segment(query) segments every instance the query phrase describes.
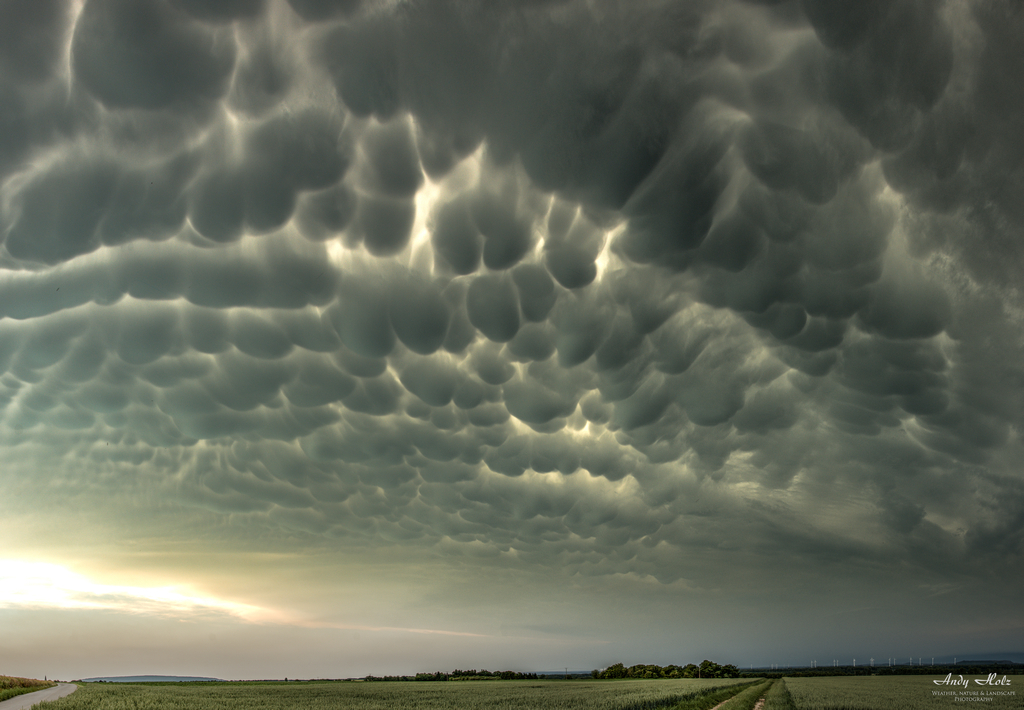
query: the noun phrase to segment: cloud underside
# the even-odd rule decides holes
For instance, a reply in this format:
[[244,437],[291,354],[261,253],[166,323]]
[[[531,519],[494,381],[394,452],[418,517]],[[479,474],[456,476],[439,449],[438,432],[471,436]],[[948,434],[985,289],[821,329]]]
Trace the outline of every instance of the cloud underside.
[[668,582],[688,578],[687,557],[702,549],[827,560],[861,559],[965,570],[978,559],[1020,560],[1024,541],[1024,483],[1019,472],[1022,391],[1020,159],[1024,94],[1010,66],[1022,66],[1024,15],[1012,2],[698,2],[362,3],[357,0],[87,0],[82,7],[56,0],[10,0],[0,8],[0,436],[9,491],[37,480],[79,494],[196,507],[341,541],[415,547],[518,564],[558,565],[581,574],[637,573]]

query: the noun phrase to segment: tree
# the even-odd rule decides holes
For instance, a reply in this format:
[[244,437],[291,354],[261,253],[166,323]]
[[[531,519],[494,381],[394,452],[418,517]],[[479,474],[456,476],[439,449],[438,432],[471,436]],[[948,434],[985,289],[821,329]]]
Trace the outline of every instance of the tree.
[[601,674],[601,678],[610,679],[627,677],[628,672],[622,663],[615,663],[604,670]]

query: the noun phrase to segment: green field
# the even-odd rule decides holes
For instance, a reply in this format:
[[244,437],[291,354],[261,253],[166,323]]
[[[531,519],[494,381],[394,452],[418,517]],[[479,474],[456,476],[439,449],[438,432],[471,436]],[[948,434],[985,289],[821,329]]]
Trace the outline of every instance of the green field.
[[480,681],[463,683],[443,682],[379,682],[199,683],[150,684],[107,683],[83,684],[74,694],[39,706],[41,710],[242,710],[249,708],[268,710],[299,708],[313,710],[400,710],[404,708],[423,710],[651,710],[659,708],[677,708],[681,710],[708,710],[750,685],[750,681],[730,679],[583,681]]
[[19,695],[35,691],[44,688],[51,687],[56,684],[54,682],[16,677],[4,676],[0,676],[0,701],[15,697]]
[[914,675],[910,676],[881,676],[786,678],[785,683],[792,697],[796,710],[934,710],[957,707],[1012,708],[1024,708],[1024,680],[1019,676],[1008,676],[1011,685],[978,685],[972,680],[986,676],[964,676],[971,680],[970,687],[937,685],[932,682],[945,676]]
[[782,685],[781,680],[767,680],[751,685],[723,703],[717,710],[753,710],[760,698],[764,697],[767,692],[776,685]]
[[789,678],[774,681],[700,680],[528,681],[422,682],[251,682],[138,684],[122,683],[84,684],[70,696],[38,706],[43,710],[282,710],[289,708],[361,710],[567,710],[708,710],[724,702],[721,710],[751,710],[759,697],[765,697],[764,710],[934,710],[953,707],[1024,708],[1024,694],[1013,684],[1020,676],[1010,676],[1010,686],[979,686],[972,681],[969,688],[933,684],[940,676],[862,676],[846,677]]

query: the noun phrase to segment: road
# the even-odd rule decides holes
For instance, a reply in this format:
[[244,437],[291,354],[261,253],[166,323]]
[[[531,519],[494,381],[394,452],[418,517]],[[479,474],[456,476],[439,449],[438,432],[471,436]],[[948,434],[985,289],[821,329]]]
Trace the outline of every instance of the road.
[[78,686],[74,684],[66,683],[59,683],[57,686],[21,695],[15,697],[4,701],[0,701],[0,710],[26,710],[36,704],[44,701],[53,700],[67,695],[75,691]]

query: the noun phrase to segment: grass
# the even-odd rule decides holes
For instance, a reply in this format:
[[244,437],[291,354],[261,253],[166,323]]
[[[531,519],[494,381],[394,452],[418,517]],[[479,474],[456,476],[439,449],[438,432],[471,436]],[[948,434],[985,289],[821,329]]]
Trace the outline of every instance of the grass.
[[[759,681],[747,681],[736,684],[716,687],[708,687],[678,699],[674,704],[670,699],[663,705],[671,710],[709,710],[720,705],[724,708],[729,707],[728,703],[744,693],[746,688],[757,685]],[[622,710],[632,710],[632,708],[626,708]]]
[[237,683],[182,683],[159,685],[119,683],[85,684],[73,694],[40,706],[41,710],[237,710],[243,709],[278,710],[301,708],[312,710],[399,710],[404,707],[422,710],[658,710],[707,710],[752,684],[734,679],[702,680],[673,680],[569,681],[479,681],[471,683],[434,683],[296,682],[275,684]]
[[796,706],[786,684],[786,680],[780,679],[769,689],[765,696],[765,703],[762,710],[796,710]]
[[976,685],[972,680],[983,676],[966,676],[971,679],[970,687],[935,685],[932,681],[945,678],[941,676],[914,675],[910,676],[879,676],[800,678],[787,678],[785,682],[797,710],[936,710],[955,707],[1024,708],[1024,688],[1015,687],[1017,677],[1010,678],[1011,686]]
[[778,683],[775,681],[765,681],[751,685],[734,696],[722,705],[721,710],[752,710],[760,698],[763,697],[772,685]]
[[[42,704],[39,710],[281,710],[301,707],[310,710],[486,710],[710,710],[722,703],[721,710],[751,710],[763,696],[763,710],[931,710],[977,704],[990,708],[1024,708],[1024,689],[1010,685],[976,685],[972,680],[983,676],[970,676],[971,687],[936,685],[932,682],[942,676],[904,676],[812,677],[740,681],[733,679],[706,680],[522,681],[483,680],[470,683],[381,683],[322,681],[294,682],[105,683],[84,685],[71,696]],[[54,684],[0,676],[0,699],[5,691],[27,692]]]
[[54,686],[57,683],[50,681],[46,681],[16,677],[0,676],[0,701],[2,701],[23,694]]

